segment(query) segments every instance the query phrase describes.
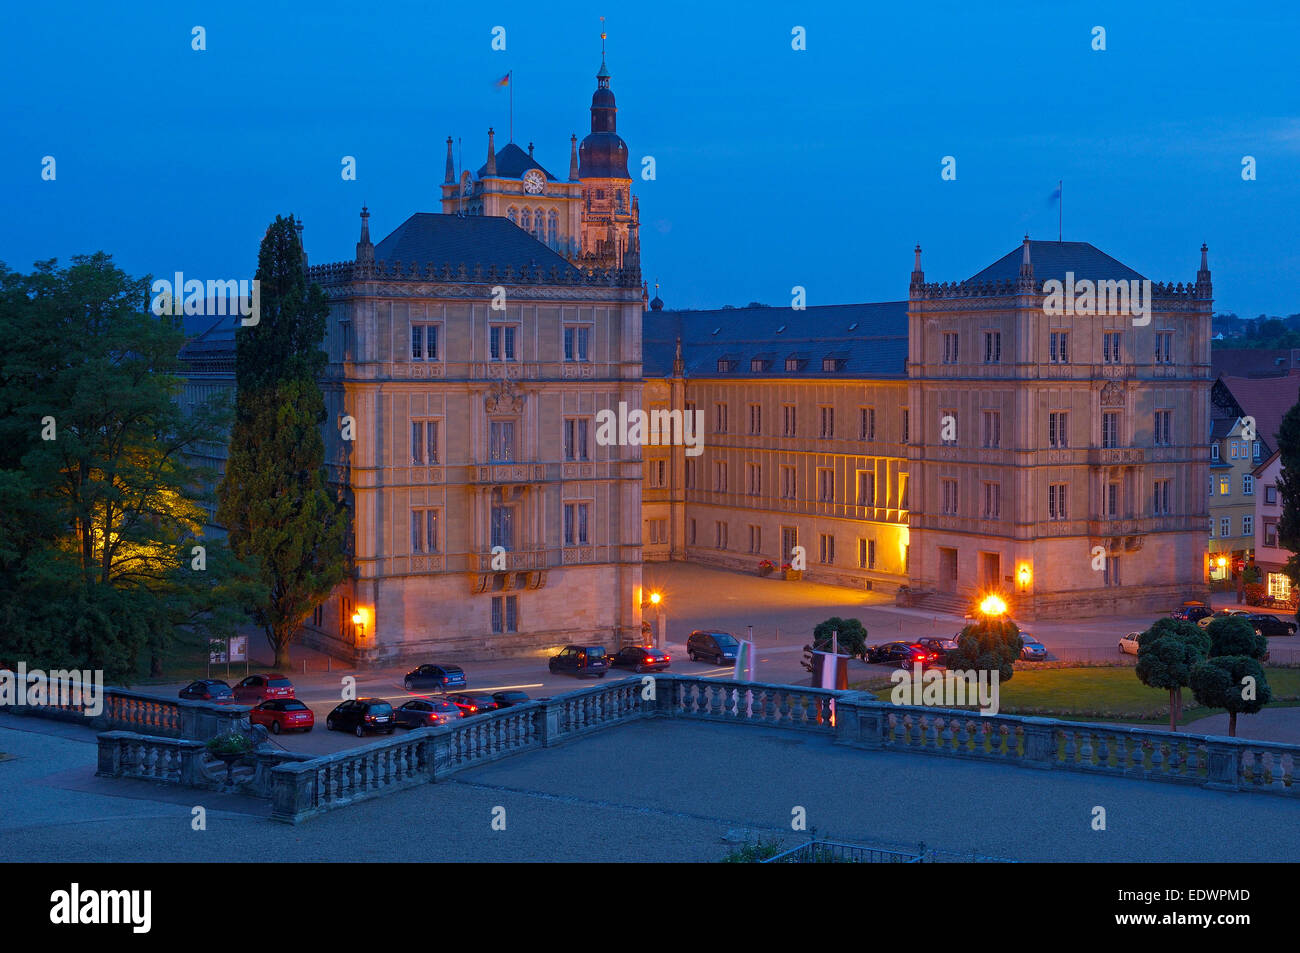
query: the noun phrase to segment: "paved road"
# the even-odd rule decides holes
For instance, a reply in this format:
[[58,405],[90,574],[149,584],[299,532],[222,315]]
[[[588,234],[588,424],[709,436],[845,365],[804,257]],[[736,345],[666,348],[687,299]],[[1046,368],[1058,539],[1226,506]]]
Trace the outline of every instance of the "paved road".
[[[0,748],[17,756],[0,764],[0,855],[13,860],[103,862],[272,858],[282,861],[713,861],[733,848],[723,838],[738,830],[792,844],[808,836],[791,830],[792,810],[801,807],[820,836],[857,844],[908,850],[922,842],[949,861],[977,855],[1041,861],[1289,861],[1300,855],[1300,802],[1270,795],[1213,792],[1175,785],[1057,771],[1042,771],[915,754],[868,752],[836,746],[825,736],[754,727],[657,720],[613,728],[560,748],[531,752],[461,773],[452,781],[419,787],[333,812],[292,828],[267,821],[265,801],[93,777],[93,746],[65,734],[87,731],[40,720],[41,731],[14,730],[13,723],[34,721],[0,714]],[[207,830],[191,829],[193,807],[207,810]],[[1106,831],[1092,829],[1095,806],[1106,809]],[[491,829],[495,808],[505,808],[506,830]]]

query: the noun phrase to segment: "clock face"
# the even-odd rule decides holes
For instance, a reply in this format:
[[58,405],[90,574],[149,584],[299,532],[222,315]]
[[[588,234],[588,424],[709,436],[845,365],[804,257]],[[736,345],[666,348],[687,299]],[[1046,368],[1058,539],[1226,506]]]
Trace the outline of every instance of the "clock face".
[[543,190],[545,186],[545,177],[538,169],[531,169],[524,176],[524,183],[525,191],[530,194],[540,194]]

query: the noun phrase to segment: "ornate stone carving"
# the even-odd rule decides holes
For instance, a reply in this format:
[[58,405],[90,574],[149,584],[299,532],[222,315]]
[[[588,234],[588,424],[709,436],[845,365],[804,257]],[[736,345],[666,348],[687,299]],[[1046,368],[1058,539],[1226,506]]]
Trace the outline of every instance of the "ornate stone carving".
[[490,413],[522,413],[525,401],[525,395],[520,392],[514,380],[510,378],[503,378],[491,387],[485,396],[485,408]]
[[1108,381],[1102,388],[1100,396],[1100,404],[1104,407],[1124,407],[1126,400],[1124,387],[1116,381]]

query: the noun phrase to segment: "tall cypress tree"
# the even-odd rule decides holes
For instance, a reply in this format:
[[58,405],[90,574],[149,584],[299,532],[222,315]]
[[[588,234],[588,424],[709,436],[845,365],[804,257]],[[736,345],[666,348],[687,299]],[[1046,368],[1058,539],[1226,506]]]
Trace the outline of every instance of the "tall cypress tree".
[[303,621],[347,575],[348,560],[345,549],[348,513],[327,487],[321,426],[325,419],[324,397],[317,381],[328,359],[321,349],[328,308],[320,287],[307,282],[303,253],[292,217],[277,217],[267,230],[259,251],[260,313],[256,324],[237,329],[236,410],[225,477],[219,489],[219,520],[227,527],[233,552],[256,563],[267,594],[253,609],[275,653],[275,667],[288,667],[288,648],[300,633]]
[[[1286,571],[1294,586],[1300,586],[1300,537],[1300,403],[1296,403],[1284,416],[1277,436],[1280,453],[1281,470],[1277,484],[1282,506],[1278,527],[1278,545],[1291,552]],[[1300,610],[1296,617],[1300,621]]]

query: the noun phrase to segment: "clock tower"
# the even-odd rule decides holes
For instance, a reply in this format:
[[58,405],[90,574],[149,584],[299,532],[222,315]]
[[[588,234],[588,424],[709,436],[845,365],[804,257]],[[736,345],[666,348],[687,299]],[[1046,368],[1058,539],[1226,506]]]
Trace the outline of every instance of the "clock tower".
[[583,140],[579,149],[578,177],[582,189],[581,264],[609,268],[639,267],[639,202],[631,193],[632,180],[627,168],[628,148],[616,130],[617,109],[604,56],[604,35],[602,31],[602,60],[591,105],[591,132]]

